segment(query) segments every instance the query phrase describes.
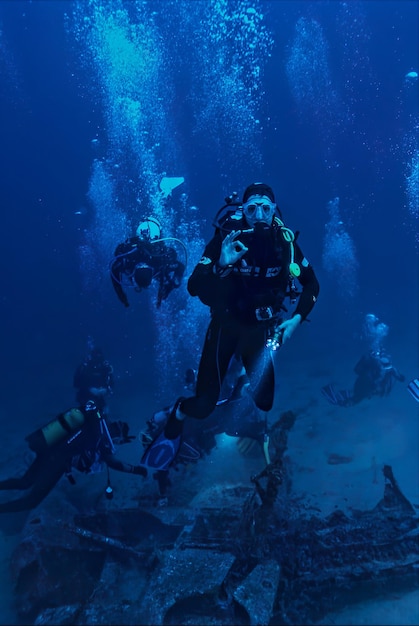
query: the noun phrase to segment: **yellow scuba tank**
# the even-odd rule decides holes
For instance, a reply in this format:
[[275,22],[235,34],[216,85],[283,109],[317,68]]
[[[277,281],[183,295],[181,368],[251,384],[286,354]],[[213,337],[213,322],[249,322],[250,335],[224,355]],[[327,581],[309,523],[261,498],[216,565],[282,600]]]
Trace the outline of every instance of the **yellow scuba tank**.
[[31,450],[37,453],[44,452],[56,444],[68,438],[83,426],[85,419],[84,414],[79,409],[73,408],[59,415],[53,420],[43,427],[36,430],[25,438]]

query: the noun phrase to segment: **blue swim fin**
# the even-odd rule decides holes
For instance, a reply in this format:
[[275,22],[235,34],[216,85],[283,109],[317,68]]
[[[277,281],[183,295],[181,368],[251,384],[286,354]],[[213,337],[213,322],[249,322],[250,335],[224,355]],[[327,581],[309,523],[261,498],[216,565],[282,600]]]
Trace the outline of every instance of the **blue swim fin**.
[[182,436],[180,435],[173,439],[168,439],[165,435],[163,431],[154,439],[145,451],[141,459],[140,464],[154,470],[166,470],[171,466],[178,454],[182,441]]
[[419,379],[417,378],[409,382],[408,386],[407,387],[408,390],[415,400],[419,402]]

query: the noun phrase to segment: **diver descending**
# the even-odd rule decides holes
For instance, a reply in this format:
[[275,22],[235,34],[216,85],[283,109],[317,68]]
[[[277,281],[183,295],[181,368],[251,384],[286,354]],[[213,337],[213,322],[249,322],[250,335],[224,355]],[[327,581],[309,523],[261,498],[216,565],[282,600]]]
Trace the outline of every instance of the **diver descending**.
[[[217,215],[216,230],[188,281],[188,291],[211,309],[211,317],[198,370],[195,396],[187,398],[181,397],[174,403],[164,430],[150,445],[143,456],[141,463],[155,469],[167,469],[176,457],[182,441],[183,423],[186,417],[205,419],[212,413],[218,402],[221,388],[233,355],[240,357],[249,380],[249,391],[257,408],[267,413],[272,407],[274,398],[274,372],[271,347],[278,347],[280,343],[289,340],[296,329],[312,310],[319,294],[319,285],[313,269],[298,246],[294,233],[285,227],[272,190],[268,185],[259,182],[249,185],[244,192],[242,203],[227,200],[226,211],[222,216]],[[295,309],[290,318],[284,320],[284,301],[287,296],[296,301],[295,279],[303,286]]]
[[[133,287],[137,292],[149,287],[154,279],[158,284],[157,307],[161,306],[162,301],[168,297],[172,290],[180,286],[187,263],[187,258],[185,246],[179,239],[168,237],[162,237],[160,221],[153,217],[148,217],[138,225],[135,236],[118,245],[110,265],[110,274],[114,289],[119,299],[126,308],[130,305],[124,287]],[[175,248],[166,244],[171,241],[182,245],[185,255],[185,264],[178,260]]]
[[361,357],[354,367],[356,378],[352,389],[337,390],[334,384],[325,385],[321,390],[322,394],[331,404],[344,407],[354,406],[366,399],[370,399],[374,396],[384,397],[389,395],[394,385],[395,381],[404,382],[406,378],[393,366],[391,357],[383,346],[383,342],[389,331],[389,326],[382,322],[372,313],[365,315],[363,332],[370,348],[368,352]]

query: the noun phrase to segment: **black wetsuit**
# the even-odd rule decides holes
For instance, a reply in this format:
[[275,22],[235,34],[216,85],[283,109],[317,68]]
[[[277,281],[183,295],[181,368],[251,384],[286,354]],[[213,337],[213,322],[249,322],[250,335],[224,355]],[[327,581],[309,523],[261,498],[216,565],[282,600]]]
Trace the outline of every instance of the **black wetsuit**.
[[185,265],[178,260],[176,250],[162,242],[149,242],[137,236],[129,239],[125,242],[118,245],[114,253],[115,257],[111,264],[111,278],[114,289],[120,301],[127,307],[129,306],[128,298],[123,288],[123,277],[130,284],[138,289],[147,288],[151,283],[152,279],[156,279],[159,284],[157,306],[160,306],[161,302],[166,299],[172,290],[180,286],[185,269]]
[[[197,377],[196,395],[180,402],[180,410],[188,416],[204,419],[212,413],[219,398],[220,389],[233,354],[240,357],[250,381],[253,399],[257,407],[266,412],[272,408],[274,396],[274,371],[271,352],[265,348],[268,333],[281,315],[289,281],[289,266],[291,259],[290,243],[286,241],[279,221],[275,219],[270,228],[257,225],[253,232],[242,233],[238,238],[249,250],[230,270],[216,273],[223,238],[232,230],[249,230],[246,221],[230,215],[205,248],[204,255],[188,280],[188,291],[211,308],[211,321],[207,331]],[[299,265],[301,272],[298,281],[303,288],[293,315],[300,314],[303,321],[313,308],[319,291],[319,285],[313,269],[308,263],[298,245],[294,243],[294,261]]]
[[0,481],[0,490],[30,490],[25,495],[18,499],[0,504],[0,513],[18,512],[35,508],[49,493],[64,474],[70,474],[72,468],[87,474],[93,470],[95,463],[103,462],[111,468],[122,472],[146,475],[145,469],[125,463],[114,457],[113,445],[105,427],[105,418],[99,417],[97,411],[84,411],[85,421],[81,429],[66,440],[37,455],[35,459],[23,476]]

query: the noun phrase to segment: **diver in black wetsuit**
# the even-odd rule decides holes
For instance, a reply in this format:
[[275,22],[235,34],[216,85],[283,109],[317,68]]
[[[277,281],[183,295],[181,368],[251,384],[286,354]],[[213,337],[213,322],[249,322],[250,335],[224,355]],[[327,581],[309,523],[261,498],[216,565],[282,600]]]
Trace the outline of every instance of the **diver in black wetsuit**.
[[[185,417],[204,419],[211,414],[219,400],[220,390],[232,357],[235,353],[241,358],[250,382],[250,391],[257,408],[267,412],[272,408],[274,397],[274,370],[271,352],[267,347],[268,341],[275,342],[280,334],[283,342],[288,340],[301,322],[305,320],[315,304],[319,291],[319,285],[313,269],[296,243],[294,233],[284,226],[271,188],[263,183],[254,183],[245,190],[242,203],[228,213],[217,228],[214,236],[205,249],[204,254],[188,281],[188,292],[211,308],[211,318],[198,370],[196,392],[192,397],[178,399],[174,405],[164,431],[149,447],[142,459],[144,464],[155,469],[164,469],[170,466],[179,450]],[[302,290],[295,310],[289,319],[283,319],[283,304],[290,282],[295,279],[301,284]]]
[[[91,400],[84,406],[72,409],[62,414],[43,428],[36,431],[26,438],[31,449],[36,453],[36,457],[23,476],[0,481],[0,490],[29,490],[21,498],[0,504],[0,514],[34,509],[47,495],[65,473],[71,482],[75,482],[71,473],[74,469],[83,473],[93,473],[101,469],[102,464],[118,471],[146,476],[148,471],[143,467],[130,465],[121,461],[114,456],[115,450],[112,438],[112,423],[108,426],[106,419]],[[116,423],[118,432],[121,423]],[[129,437],[125,435],[125,441],[130,441]]]
[[130,306],[123,286],[133,287],[138,291],[148,288],[153,280],[157,281],[159,286],[157,300],[157,307],[161,306],[162,301],[166,299],[172,291],[180,286],[186,265],[178,260],[175,248],[169,246],[165,243],[174,238],[162,238],[160,223],[156,218],[149,217],[138,226],[136,236],[130,238],[117,246],[110,267],[110,273],[113,286],[118,297],[125,307]]

